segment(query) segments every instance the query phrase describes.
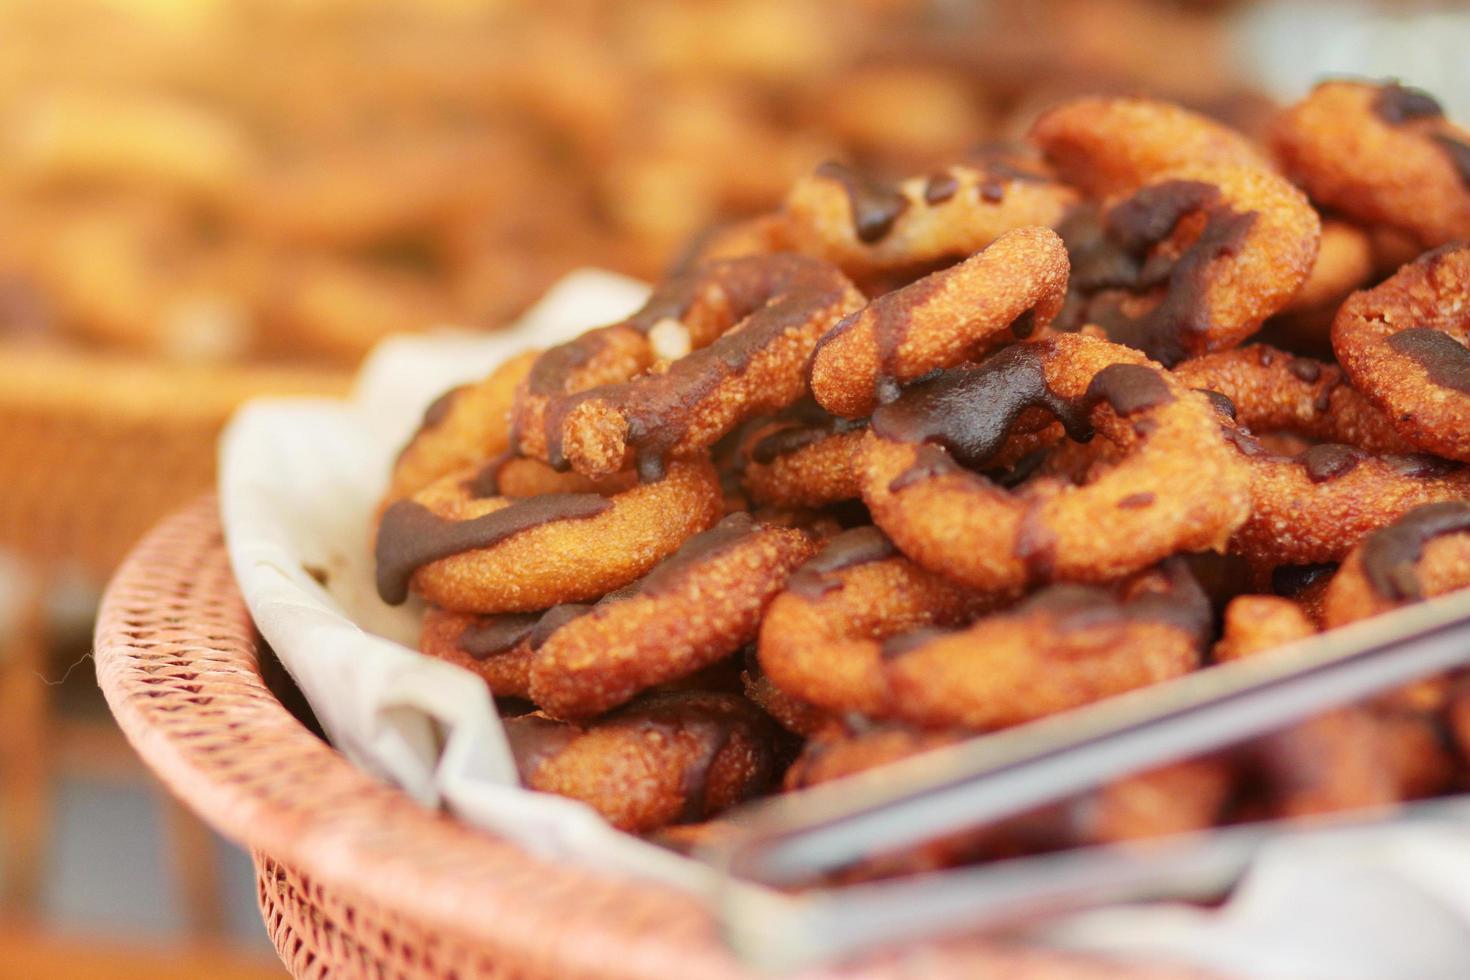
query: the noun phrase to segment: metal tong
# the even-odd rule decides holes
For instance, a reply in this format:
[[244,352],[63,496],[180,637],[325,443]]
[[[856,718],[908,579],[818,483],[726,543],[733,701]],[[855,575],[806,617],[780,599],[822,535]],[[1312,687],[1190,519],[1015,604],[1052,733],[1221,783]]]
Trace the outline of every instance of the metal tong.
[[[870,858],[1021,813],[1083,792],[1128,774],[1222,748],[1415,680],[1470,663],[1470,591],[1419,603],[1293,644],[1272,655],[1224,664],[1075,710],[916,756],[845,780],[749,805],[731,816],[739,831],[700,855],[726,872],[718,897],[727,934],[739,950],[776,962],[869,944],[881,935],[896,939],[893,919],[902,920],[902,896],[929,896],[925,925],[934,927],[936,903],[955,922],[975,926],[1013,922],[1016,914],[1072,910],[1129,896],[1199,896],[1201,876],[1219,893],[1264,839],[1283,832],[1276,826],[1234,828],[1138,849],[1096,848],[939,874],[914,881],[784,895],[749,885],[798,886]],[[854,929],[875,889],[884,894],[890,928]],[[820,909],[825,917],[837,914],[843,928],[823,933],[810,918]],[[771,943],[773,929],[789,934],[785,943]]]

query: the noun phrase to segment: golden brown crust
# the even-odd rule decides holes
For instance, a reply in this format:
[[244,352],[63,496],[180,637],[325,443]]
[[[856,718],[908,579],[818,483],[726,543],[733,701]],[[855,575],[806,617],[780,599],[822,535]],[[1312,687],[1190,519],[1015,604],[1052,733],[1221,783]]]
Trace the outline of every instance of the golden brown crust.
[[531,699],[555,718],[583,718],[596,715],[628,701],[642,690],[694,673],[753,641],[768,603],[784,586],[789,574],[813,554],[815,539],[799,529],[753,524],[746,514],[730,516],[710,531],[690,539],[665,568],[655,567],[656,582],[645,578],[632,596],[606,601],[555,631],[535,655],[530,674]]
[[[1424,247],[1433,247],[1470,234],[1470,188],[1445,140],[1470,145],[1470,134],[1449,123],[1410,89],[1356,81],[1330,81],[1319,84],[1307,98],[1279,115],[1272,132],[1272,146],[1288,174],[1305,187],[1314,200],[1366,225],[1387,225],[1413,234]],[[1407,112],[1393,103],[1405,104],[1404,92],[1412,96]]]

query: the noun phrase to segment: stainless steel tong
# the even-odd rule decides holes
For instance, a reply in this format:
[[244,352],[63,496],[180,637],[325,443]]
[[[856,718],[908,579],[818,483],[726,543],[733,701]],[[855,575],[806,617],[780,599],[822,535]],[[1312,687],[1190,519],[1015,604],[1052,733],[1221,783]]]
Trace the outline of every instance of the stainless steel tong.
[[[1470,591],[1423,602],[1294,644],[1270,656],[1224,664],[1093,705],[907,759],[840,782],[752,804],[733,815],[740,832],[701,855],[726,872],[721,898],[726,929],[739,948],[768,957],[867,944],[879,935],[896,938],[893,922],[904,921],[904,896],[928,895],[926,923],[934,925],[936,904],[950,913],[949,920],[975,926],[1011,921],[1014,913],[1074,909],[1145,892],[1149,897],[1196,896],[1203,878],[1218,892],[1264,838],[1282,832],[1278,826],[1238,828],[1137,849],[1101,848],[932,875],[915,881],[785,895],[748,885],[798,886],[869,858],[1034,809],[1137,771],[1222,748],[1426,676],[1470,663]],[[888,928],[860,928],[876,889],[884,895]],[[784,943],[741,943],[754,933],[769,938],[773,928],[790,934]],[[843,928],[813,931],[816,910]]]

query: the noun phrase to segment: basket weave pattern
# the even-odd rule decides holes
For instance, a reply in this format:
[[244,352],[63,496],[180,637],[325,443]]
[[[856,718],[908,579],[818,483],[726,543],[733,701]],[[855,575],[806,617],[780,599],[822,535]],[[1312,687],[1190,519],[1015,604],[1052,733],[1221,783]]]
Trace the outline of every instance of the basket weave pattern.
[[[165,522],[138,546],[109,587],[97,628],[97,675],[115,715],[137,751],[167,785],[217,829],[253,851],[265,926],[287,966],[298,977],[736,978],[749,976],[718,943],[708,912],[682,892],[541,860],[502,840],[425,809],[350,764],[287,712],[261,679],[257,635],[229,572],[214,501],[209,497]],[[996,975],[1017,978],[1179,977],[1178,972],[1112,966],[970,940],[915,945],[823,976],[875,977]]]

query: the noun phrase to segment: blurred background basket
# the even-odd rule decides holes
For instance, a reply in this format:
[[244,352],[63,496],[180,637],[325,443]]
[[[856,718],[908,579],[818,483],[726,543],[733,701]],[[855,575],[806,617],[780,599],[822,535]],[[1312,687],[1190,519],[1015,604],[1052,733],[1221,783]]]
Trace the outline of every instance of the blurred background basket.
[[[121,568],[105,595],[96,635],[97,675],[111,708],[134,748],[166,785],[220,832],[252,849],[265,927],[290,972],[300,977],[736,978],[749,976],[718,943],[710,916],[700,904],[665,886],[614,878],[529,856],[514,845],[423,808],[349,764],[282,703],[294,700],[289,685],[262,646],[231,577],[213,498],[205,498],[163,523],[143,541]],[[891,977],[1179,978],[1179,971],[1082,960],[1043,951],[964,938],[905,948],[821,976]]]

